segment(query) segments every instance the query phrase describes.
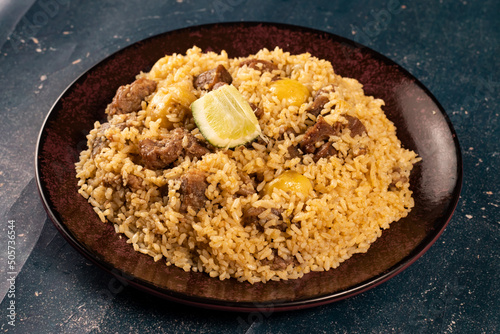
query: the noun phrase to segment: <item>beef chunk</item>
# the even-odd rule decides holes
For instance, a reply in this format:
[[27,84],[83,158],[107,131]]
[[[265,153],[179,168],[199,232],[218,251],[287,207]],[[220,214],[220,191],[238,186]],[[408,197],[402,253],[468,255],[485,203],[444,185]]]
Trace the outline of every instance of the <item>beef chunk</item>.
[[297,147],[292,145],[288,147],[288,152],[290,159],[292,159],[298,157],[302,157],[303,154],[301,150]]
[[[314,154],[313,159],[316,163],[320,159],[329,157],[338,154],[337,150],[333,147],[332,143],[328,142],[330,136],[339,135],[342,130],[347,127],[350,131],[351,138],[366,133],[366,129],[362,122],[358,118],[347,115],[343,115],[348,122],[347,126],[340,122],[336,122],[333,126],[327,123],[322,116],[319,116],[315,125],[309,128],[306,132],[303,140],[300,145],[302,150],[306,153],[310,153]],[[358,149],[357,155],[365,154],[367,149]],[[317,148],[316,142],[328,141]]]
[[263,226],[259,223],[261,219],[257,216],[259,215],[267,209],[263,208],[259,208],[251,207],[249,208],[243,212],[243,225],[246,226],[256,226],[258,230],[263,231]]
[[332,143],[330,142],[326,142],[314,153],[313,160],[316,162],[322,158],[327,158],[338,154],[338,151],[334,148]]
[[353,156],[355,157],[367,154],[368,151],[366,147],[356,147],[358,148],[354,148],[352,151]]
[[[288,147],[288,150],[287,148],[289,158],[292,159],[298,157],[302,157],[304,153],[303,152],[299,147],[293,145]],[[293,133],[295,137],[300,134],[298,133],[292,128],[287,128],[286,130],[282,131],[280,131],[280,135],[277,139],[281,140],[285,139],[285,134],[287,134],[289,138],[291,138]]]
[[145,167],[152,169],[159,169],[166,168],[170,164],[179,158],[180,154],[182,151],[182,138],[175,136],[173,136],[167,140],[157,141],[149,139],[144,139],[139,142],[139,152]]
[[188,207],[191,207],[194,211],[198,212],[204,206],[207,199],[205,192],[208,186],[206,179],[206,173],[202,171],[196,169],[192,169],[185,173],[181,178],[181,185],[179,190],[181,202],[181,206],[180,210],[183,212],[187,211]]
[[406,176],[398,176],[394,178],[393,179],[393,180],[391,184],[391,186],[396,187],[396,184],[400,182],[405,183],[409,180],[408,179]]
[[[194,83],[194,87],[200,89],[211,91],[217,83],[224,82],[228,84],[232,84],[232,78],[230,74],[227,70],[223,65],[219,65],[215,68],[202,73],[197,77],[195,78]],[[220,86],[216,87],[219,88]]]
[[255,187],[250,184],[246,184],[242,186],[241,186],[239,190],[236,193],[236,195],[241,196],[246,196],[251,195],[256,193]]
[[108,122],[104,122],[106,123],[102,123],[98,130],[99,133],[103,133],[108,129],[112,127],[112,125]]
[[168,183],[167,183],[163,185],[158,188],[158,192],[159,191],[161,196],[164,197],[164,196],[168,196],[169,191],[169,187]]
[[157,84],[155,81],[144,78],[141,78],[134,81],[132,84],[119,87],[116,94],[108,108],[108,114],[112,116],[116,114],[123,114],[137,111],[141,109],[141,102],[156,90]]
[[319,97],[320,96],[325,95],[327,96],[331,93],[335,91],[335,86],[332,84],[328,84],[324,86],[315,94],[315,98]]
[[260,183],[264,181],[264,179],[265,179],[263,174],[261,173],[252,173],[254,174],[250,174],[249,176],[256,180],[257,183]]
[[209,149],[204,146],[189,132],[183,129],[178,128],[173,130],[163,139],[159,141],[148,139],[141,140],[139,143],[139,151],[142,161],[147,168],[154,169],[160,169],[165,168],[170,164],[175,161],[181,156],[185,156],[201,158],[205,154],[210,153]]
[[99,129],[96,137],[92,144],[91,155],[92,159],[93,158],[98,154],[100,153],[102,149],[106,146],[109,141],[107,139],[104,135],[104,131],[110,127],[110,125],[107,121],[107,123],[103,123]]
[[276,228],[282,231],[286,231],[287,225],[284,221],[282,217],[282,210],[273,208],[271,209],[271,213],[268,217],[260,219],[258,216],[268,209],[260,207],[256,208],[257,207],[251,207],[244,211],[243,216],[243,226],[255,226],[259,231],[263,231],[266,224],[272,219],[277,219],[277,224],[272,228]]
[[228,85],[228,83],[221,81],[213,85],[212,90],[216,90],[221,87],[227,85]]
[[353,137],[367,133],[366,129],[362,122],[356,117],[355,117],[348,115],[343,115],[346,119],[348,121],[348,125],[347,126],[350,130],[350,136]]
[[293,135],[295,137],[299,135],[300,133],[301,132],[297,132],[292,128],[288,128],[284,131],[284,135],[286,133],[290,138]]
[[318,119],[314,126],[311,127],[307,130],[301,143],[302,150],[306,153],[314,153],[316,150],[316,143],[322,141],[328,140],[330,136],[337,135],[341,131],[338,125],[332,126],[326,122],[323,117],[318,117]]
[[255,180],[251,178],[248,174],[244,173],[240,174],[241,181],[244,183],[236,193],[236,195],[241,196],[247,196],[256,193],[256,184]]
[[320,114],[323,109],[325,104],[330,101],[329,100],[329,94],[335,90],[333,89],[335,89],[333,85],[327,85],[320,89],[316,94],[313,99],[313,104],[308,108],[307,112],[315,116],[316,117]]
[[183,154],[191,158],[201,158],[202,156],[211,152],[207,147],[189,132],[188,131],[184,131],[184,137],[187,137],[186,144],[183,148],[184,150]]
[[306,111],[316,117],[320,114],[324,107],[324,106],[329,100],[328,96],[322,95],[318,97],[316,97],[314,98],[312,106]]
[[249,67],[250,68],[264,72],[266,71],[271,72],[278,69],[278,66],[270,61],[257,59],[250,59],[242,62],[241,62],[239,66],[241,67],[245,65]]
[[280,270],[284,270],[291,264],[298,265],[298,262],[294,256],[289,255],[286,260],[278,255],[277,249],[276,251],[274,248],[273,253],[273,259],[269,260],[266,258],[262,260],[261,259],[261,264],[264,265],[269,265],[271,270],[275,270],[276,271]]
[[264,113],[264,110],[260,108],[254,104],[253,103],[249,103],[250,106],[257,118],[260,119]]
[[389,190],[393,191],[398,189],[401,188],[396,185],[400,182],[403,183],[404,183],[408,182],[408,177],[407,177],[401,173],[401,168],[397,167],[394,167],[392,173],[392,181],[390,185],[389,186]]
[[244,144],[244,148],[245,147],[249,149],[253,149],[253,143],[256,143],[263,146],[265,146],[269,143],[264,138],[263,136],[258,136],[257,138],[252,141],[248,142],[249,143]]
[[143,179],[140,177],[130,174],[128,174],[127,176],[126,183],[128,184],[126,184],[132,191],[136,191],[144,188],[143,183]]
[[106,175],[105,175],[102,180],[102,184],[106,187],[115,187],[123,185],[123,180],[121,175],[110,176]]
[[93,143],[92,144],[92,148],[91,155],[93,159],[97,154],[99,154],[103,148],[109,144],[109,140],[104,134],[105,131],[111,128],[115,127],[119,129],[120,131],[126,128],[127,124],[123,122],[119,123],[113,125],[108,122],[106,122],[102,124],[98,130],[97,135]]

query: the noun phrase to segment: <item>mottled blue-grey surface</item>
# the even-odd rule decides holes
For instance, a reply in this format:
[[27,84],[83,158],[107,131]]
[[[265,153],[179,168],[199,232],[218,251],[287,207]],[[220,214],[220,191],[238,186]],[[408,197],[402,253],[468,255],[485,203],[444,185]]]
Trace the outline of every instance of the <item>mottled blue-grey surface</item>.
[[[0,254],[1,292],[11,287],[6,281],[8,220],[16,220],[18,243],[24,243],[19,260],[27,259],[15,281],[15,298],[4,298],[0,306],[0,331],[16,333],[302,333],[493,333],[499,331],[500,223],[499,119],[500,67],[500,2],[496,0],[474,1],[326,1],[254,1],[232,0],[200,1],[109,1],[57,0],[19,1],[0,1],[0,197],[1,237]],[[464,188],[456,212],[444,233],[425,255],[404,272],[378,287],[348,300],[302,311],[268,314],[246,314],[203,311],[154,298],[121,285],[109,275],[91,264],[64,241],[40,209],[40,203],[32,182],[34,175],[33,163],[36,138],[45,116],[62,91],[81,73],[111,53],[146,37],[167,31],[194,25],[222,21],[263,21],[296,24],[330,32],[359,41],[401,64],[425,84],[441,103],[453,122],[462,146],[464,162]],[[16,327],[9,325],[9,302],[16,300]]]

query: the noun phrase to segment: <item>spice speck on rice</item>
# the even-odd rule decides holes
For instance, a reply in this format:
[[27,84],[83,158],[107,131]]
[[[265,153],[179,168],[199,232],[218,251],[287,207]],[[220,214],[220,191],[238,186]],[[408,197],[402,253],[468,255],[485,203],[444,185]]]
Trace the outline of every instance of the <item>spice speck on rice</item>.
[[[81,152],[76,168],[80,195],[85,197],[103,222],[114,224],[116,232],[125,235],[134,250],[188,271],[203,272],[220,280],[232,278],[252,283],[299,278],[312,271],[332,270],[355,254],[365,252],[389,225],[408,215],[414,204],[409,182],[411,169],[420,159],[415,152],[403,148],[396,134],[396,128],[383,112],[384,101],[364,94],[362,86],[357,80],[336,75],[330,62],[306,54],[292,55],[278,48],[271,50],[263,49],[249,57],[229,58],[226,52],[204,52],[194,46],[184,54],[168,55],[158,60],[149,73],[140,73],[134,82],[121,87],[106,109],[107,122],[96,122],[88,137],[88,148]],[[233,85],[248,103],[257,117],[261,132],[256,139],[234,148],[216,147],[207,141],[197,126],[190,108],[193,102],[226,85]]]

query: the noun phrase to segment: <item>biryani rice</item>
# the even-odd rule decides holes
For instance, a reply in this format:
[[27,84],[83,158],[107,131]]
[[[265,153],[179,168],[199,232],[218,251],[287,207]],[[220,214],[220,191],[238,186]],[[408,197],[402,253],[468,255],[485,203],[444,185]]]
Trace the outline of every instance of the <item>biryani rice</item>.
[[[334,269],[354,254],[366,252],[372,244],[390,224],[406,216],[414,205],[408,180],[412,167],[419,159],[415,153],[402,147],[393,124],[382,112],[383,101],[365,94],[358,80],[336,76],[330,62],[318,59],[308,54],[292,55],[278,48],[271,50],[263,49],[247,58],[229,58],[227,53],[204,52],[193,46],[185,55],[175,54],[162,57],[150,71],[138,75],[158,82],[156,91],[145,99],[139,112],[109,116],[109,127],[103,129],[99,121],[88,135],[88,149],[82,152],[76,165],[79,193],[87,199],[102,222],[112,222],[116,232],[125,235],[134,250],[188,271],[203,272],[220,279],[234,278],[252,283],[299,278],[310,272]],[[227,68],[233,79],[232,83],[246,99],[265,111],[259,121],[263,136],[268,139],[232,149],[217,149],[201,158],[181,157],[172,168],[153,170],[145,167],[134,158],[138,152],[137,143],[144,138],[163,138],[172,128],[185,127],[199,139],[204,141],[187,109],[192,100],[206,93],[193,88],[193,78],[220,64]],[[357,117],[365,126],[367,135],[352,137],[346,130],[333,144],[339,155],[316,161],[307,153],[301,158],[288,158],[287,151],[290,146],[300,144],[305,132],[317,119],[307,111],[315,93],[327,84],[333,84],[335,88],[321,114],[328,123],[343,122],[343,114]],[[312,94],[301,107],[287,105],[268,91],[276,72],[259,71],[239,64],[244,60],[254,58],[271,61],[278,66],[279,74],[301,82]],[[197,212],[190,207],[181,213],[180,177],[193,168],[207,174],[206,205]],[[271,195],[262,195],[263,187],[287,170],[295,171],[309,179],[314,187],[310,196],[276,189]],[[285,232],[271,227],[260,231],[253,226],[244,226],[241,221],[247,207],[266,208],[259,218],[271,217],[271,209],[278,208],[291,220]],[[241,175],[263,175],[254,193],[244,196],[235,195],[247,182]],[[282,270],[273,270],[268,262],[277,256],[293,260]],[[129,174],[138,179],[140,185],[133,187],[129,184]],[[393,187],[395,169],[400,177],[397,187]],[[102,149],[96,153],[91,149],[104,142]],[[283,133],[290,128],[297,134]],[[367,153],[357,155],[360,148]],[[159,110],[163,117],[156,117]]]

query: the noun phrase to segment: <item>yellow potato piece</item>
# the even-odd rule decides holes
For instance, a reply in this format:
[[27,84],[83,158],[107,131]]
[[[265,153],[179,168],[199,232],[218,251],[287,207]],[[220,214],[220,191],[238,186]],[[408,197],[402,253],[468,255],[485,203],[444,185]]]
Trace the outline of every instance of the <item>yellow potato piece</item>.
[[306,102],[310,94],[308,89],[304,85],[297,81],[292,79],[284,78],[285,79],[280,79],[271,83],[270,92],[274,95],[281,101],[285,100],[288,105],[299,106]]
[[305,197],[309,195],[313,188],[310,180],[306,177],[294,171],[286,171],[269,183],[264,187],[264,194],[271,195],[274,189],[278,189],[282,190],[286,192],[297,193],[302,193]]
[[161,89],[153,96],[146,110],[148,115],[154,121],[161,119],[161,123],[160,126],[169,129],[173,129],[173,124],[169,119],[169,115],[175,118],[184,114],[188,110],[191,103],[196,100],[196,96],[191,91],[192,87],[186,82],[180,82]]
[[183,106],[188,109],[192,102],[194,102],[197,98],[192,92],[192,84],[185,81],[183,81],[169,87],[169,91],[172,95],[172,97],[175,101]]

